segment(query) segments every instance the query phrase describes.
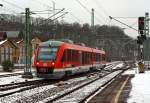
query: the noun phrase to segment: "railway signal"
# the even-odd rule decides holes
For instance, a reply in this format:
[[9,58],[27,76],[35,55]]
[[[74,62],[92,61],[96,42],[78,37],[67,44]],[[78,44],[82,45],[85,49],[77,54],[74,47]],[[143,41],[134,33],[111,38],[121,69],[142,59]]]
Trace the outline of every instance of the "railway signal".
[[140,34],[144,34],[144,29],[145,21],[145,17],[139,17],[138,20],[138,29]]
[[142,36],[137,36],[137,44],[138,44],[142,45],[145,40],[146,40],[146,36],[144,35],[140,35]]

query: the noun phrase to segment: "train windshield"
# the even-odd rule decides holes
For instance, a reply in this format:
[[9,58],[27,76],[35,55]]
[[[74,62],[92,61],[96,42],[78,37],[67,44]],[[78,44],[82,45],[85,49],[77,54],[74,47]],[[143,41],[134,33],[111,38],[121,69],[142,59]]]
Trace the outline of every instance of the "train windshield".
[[38,56],[38,60],[50,60],[55,61],[56,59],[57,54],[58,50],[58,47],[40,47],[39,49]]

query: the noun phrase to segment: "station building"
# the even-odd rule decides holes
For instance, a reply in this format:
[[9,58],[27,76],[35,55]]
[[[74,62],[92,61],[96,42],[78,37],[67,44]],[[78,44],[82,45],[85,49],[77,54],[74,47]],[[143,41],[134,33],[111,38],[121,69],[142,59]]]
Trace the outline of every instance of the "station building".
[[[18,31],[1,31],[0,34],[0,65],[3,61],[8,60],[10,60],[14,62],[16,64],[25,64],[25,47],[23,37],[23,33]],[[31,42],[32,46],[32,54],[33,54],[38,45],[41,41],[38,37],[30,37],[32,38]]]

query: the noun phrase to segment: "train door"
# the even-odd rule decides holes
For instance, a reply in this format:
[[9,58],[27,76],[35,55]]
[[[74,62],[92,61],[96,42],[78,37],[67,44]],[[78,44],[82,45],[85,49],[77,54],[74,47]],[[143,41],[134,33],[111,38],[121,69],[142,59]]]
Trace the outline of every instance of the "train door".
[[80,65],[82,65],[82,51],[79,51],[79,57]]

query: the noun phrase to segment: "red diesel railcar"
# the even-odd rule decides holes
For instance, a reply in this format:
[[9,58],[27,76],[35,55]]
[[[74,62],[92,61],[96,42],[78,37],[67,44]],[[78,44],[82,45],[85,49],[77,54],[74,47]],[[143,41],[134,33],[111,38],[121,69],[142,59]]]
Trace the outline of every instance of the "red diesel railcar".
[[44,42],[40,44],[35,53],[34,60],[34,67],[36,68],[38,77],[48,78],[52,78],[52,79],[56,78],[60,78],[64,76],[72,75],[78,73],[89,71],[91,69],[100,68],[105,65],[106,59],[105,61],[106,56],[105,52],[102,50],[100,50],[83,46],[78,45],[74,44],[66,43],[64,42],[51,40],[51,41]]

